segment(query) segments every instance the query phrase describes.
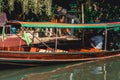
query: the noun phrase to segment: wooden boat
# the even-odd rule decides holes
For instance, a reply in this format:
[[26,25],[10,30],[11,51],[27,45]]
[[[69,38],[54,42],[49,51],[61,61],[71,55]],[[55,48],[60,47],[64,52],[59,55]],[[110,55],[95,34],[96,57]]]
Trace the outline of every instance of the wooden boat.
[[[58,62],[56,63],[63,62],[69,62],[86,61],[93,60],[104,59],[113,57],[118,56],[120,56],[120,48],[119,48],[115,50],[107,50],[106,47],[107,44],[106,39],[104,46],[105,44],[105,49],[103,50],[99,50],[88,47],[78,47],[74,49],[75,46],[71,46],[73,47],[69,49],[63,49],[64,46],[61,47],[63,48],[59,48],[57,41],[58,38],[56,38],[55,41],[54,48],[49,47],[45,48],[32,46],[23,47],[22,45],[18,46],[9,47],[7,46],[1,49],[0,52],[0,62],[17,63],[49,63],[53,63]],[[23,27],[29,27],[46,28],[68,28],[85,29],[105,29],[106,32],[109,29],[117,29],[119,33],[120,31],[120,22],[107,23],[93,24],[72,24],[60,23],[42,22],[20,22],[10,21],[7,23],[13,25],[18,25],[18,24],[22,26]],[[79,44],[82,45],[82,43]],[[70,44],[69,47],[71,47]]]

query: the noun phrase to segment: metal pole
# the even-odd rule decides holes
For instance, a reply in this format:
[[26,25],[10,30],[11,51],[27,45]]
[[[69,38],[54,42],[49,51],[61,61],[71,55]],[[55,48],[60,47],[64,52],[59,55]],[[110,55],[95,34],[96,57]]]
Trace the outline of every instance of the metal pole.
[[104,50],[107,50],[107,29],[105,29],[105,45],[104,48],[105,46]]
[[58,30],[58,28],[56,28],[56,34],[55,45],[55,53],[57,50],[57,40],[58,34],[57,36]]

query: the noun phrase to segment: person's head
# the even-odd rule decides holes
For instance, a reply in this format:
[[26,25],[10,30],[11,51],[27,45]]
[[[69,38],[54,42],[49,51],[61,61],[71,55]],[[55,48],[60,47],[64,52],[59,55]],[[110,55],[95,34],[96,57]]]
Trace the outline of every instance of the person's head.
[[66,15],[67,13],[67,9],[64,8],[60,6],[58,6],[57,11],[60,15]]
[[60,6],[58,6],[57,9],[58,12],[62,10],[62,7]]
[[63,8],[61,11],[62,14],[65,15],[67,14],[67,10]]

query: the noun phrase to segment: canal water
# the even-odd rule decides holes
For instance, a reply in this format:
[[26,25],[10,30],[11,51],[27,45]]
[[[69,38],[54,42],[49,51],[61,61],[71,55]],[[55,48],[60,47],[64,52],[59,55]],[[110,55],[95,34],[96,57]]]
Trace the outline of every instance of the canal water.
[[85,62],[69,63],[59,64],[49,65],[45,65],[33,66],[35,67],[31,66],[17,66],[19,65],[15,66],[7,65],[0,64],[0,80],[120,80],[120,59],[119,57],[115,57],[115,58],[106,59],[102,60],[90,61]]

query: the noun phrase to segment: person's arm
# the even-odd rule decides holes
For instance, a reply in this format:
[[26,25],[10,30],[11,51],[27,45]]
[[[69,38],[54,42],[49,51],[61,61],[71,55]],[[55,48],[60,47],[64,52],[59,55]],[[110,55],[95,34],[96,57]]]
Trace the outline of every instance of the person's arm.
[[65,22],[65,16],[62,16],[62,18],[60,20],[61,23]]
[[91,46],[94,48],[96,48],[93,42],[91,42]]
[[94,38],[90,39],[90,44],[93,48],[97,48],[96,47],[94,43],[93,39]]

